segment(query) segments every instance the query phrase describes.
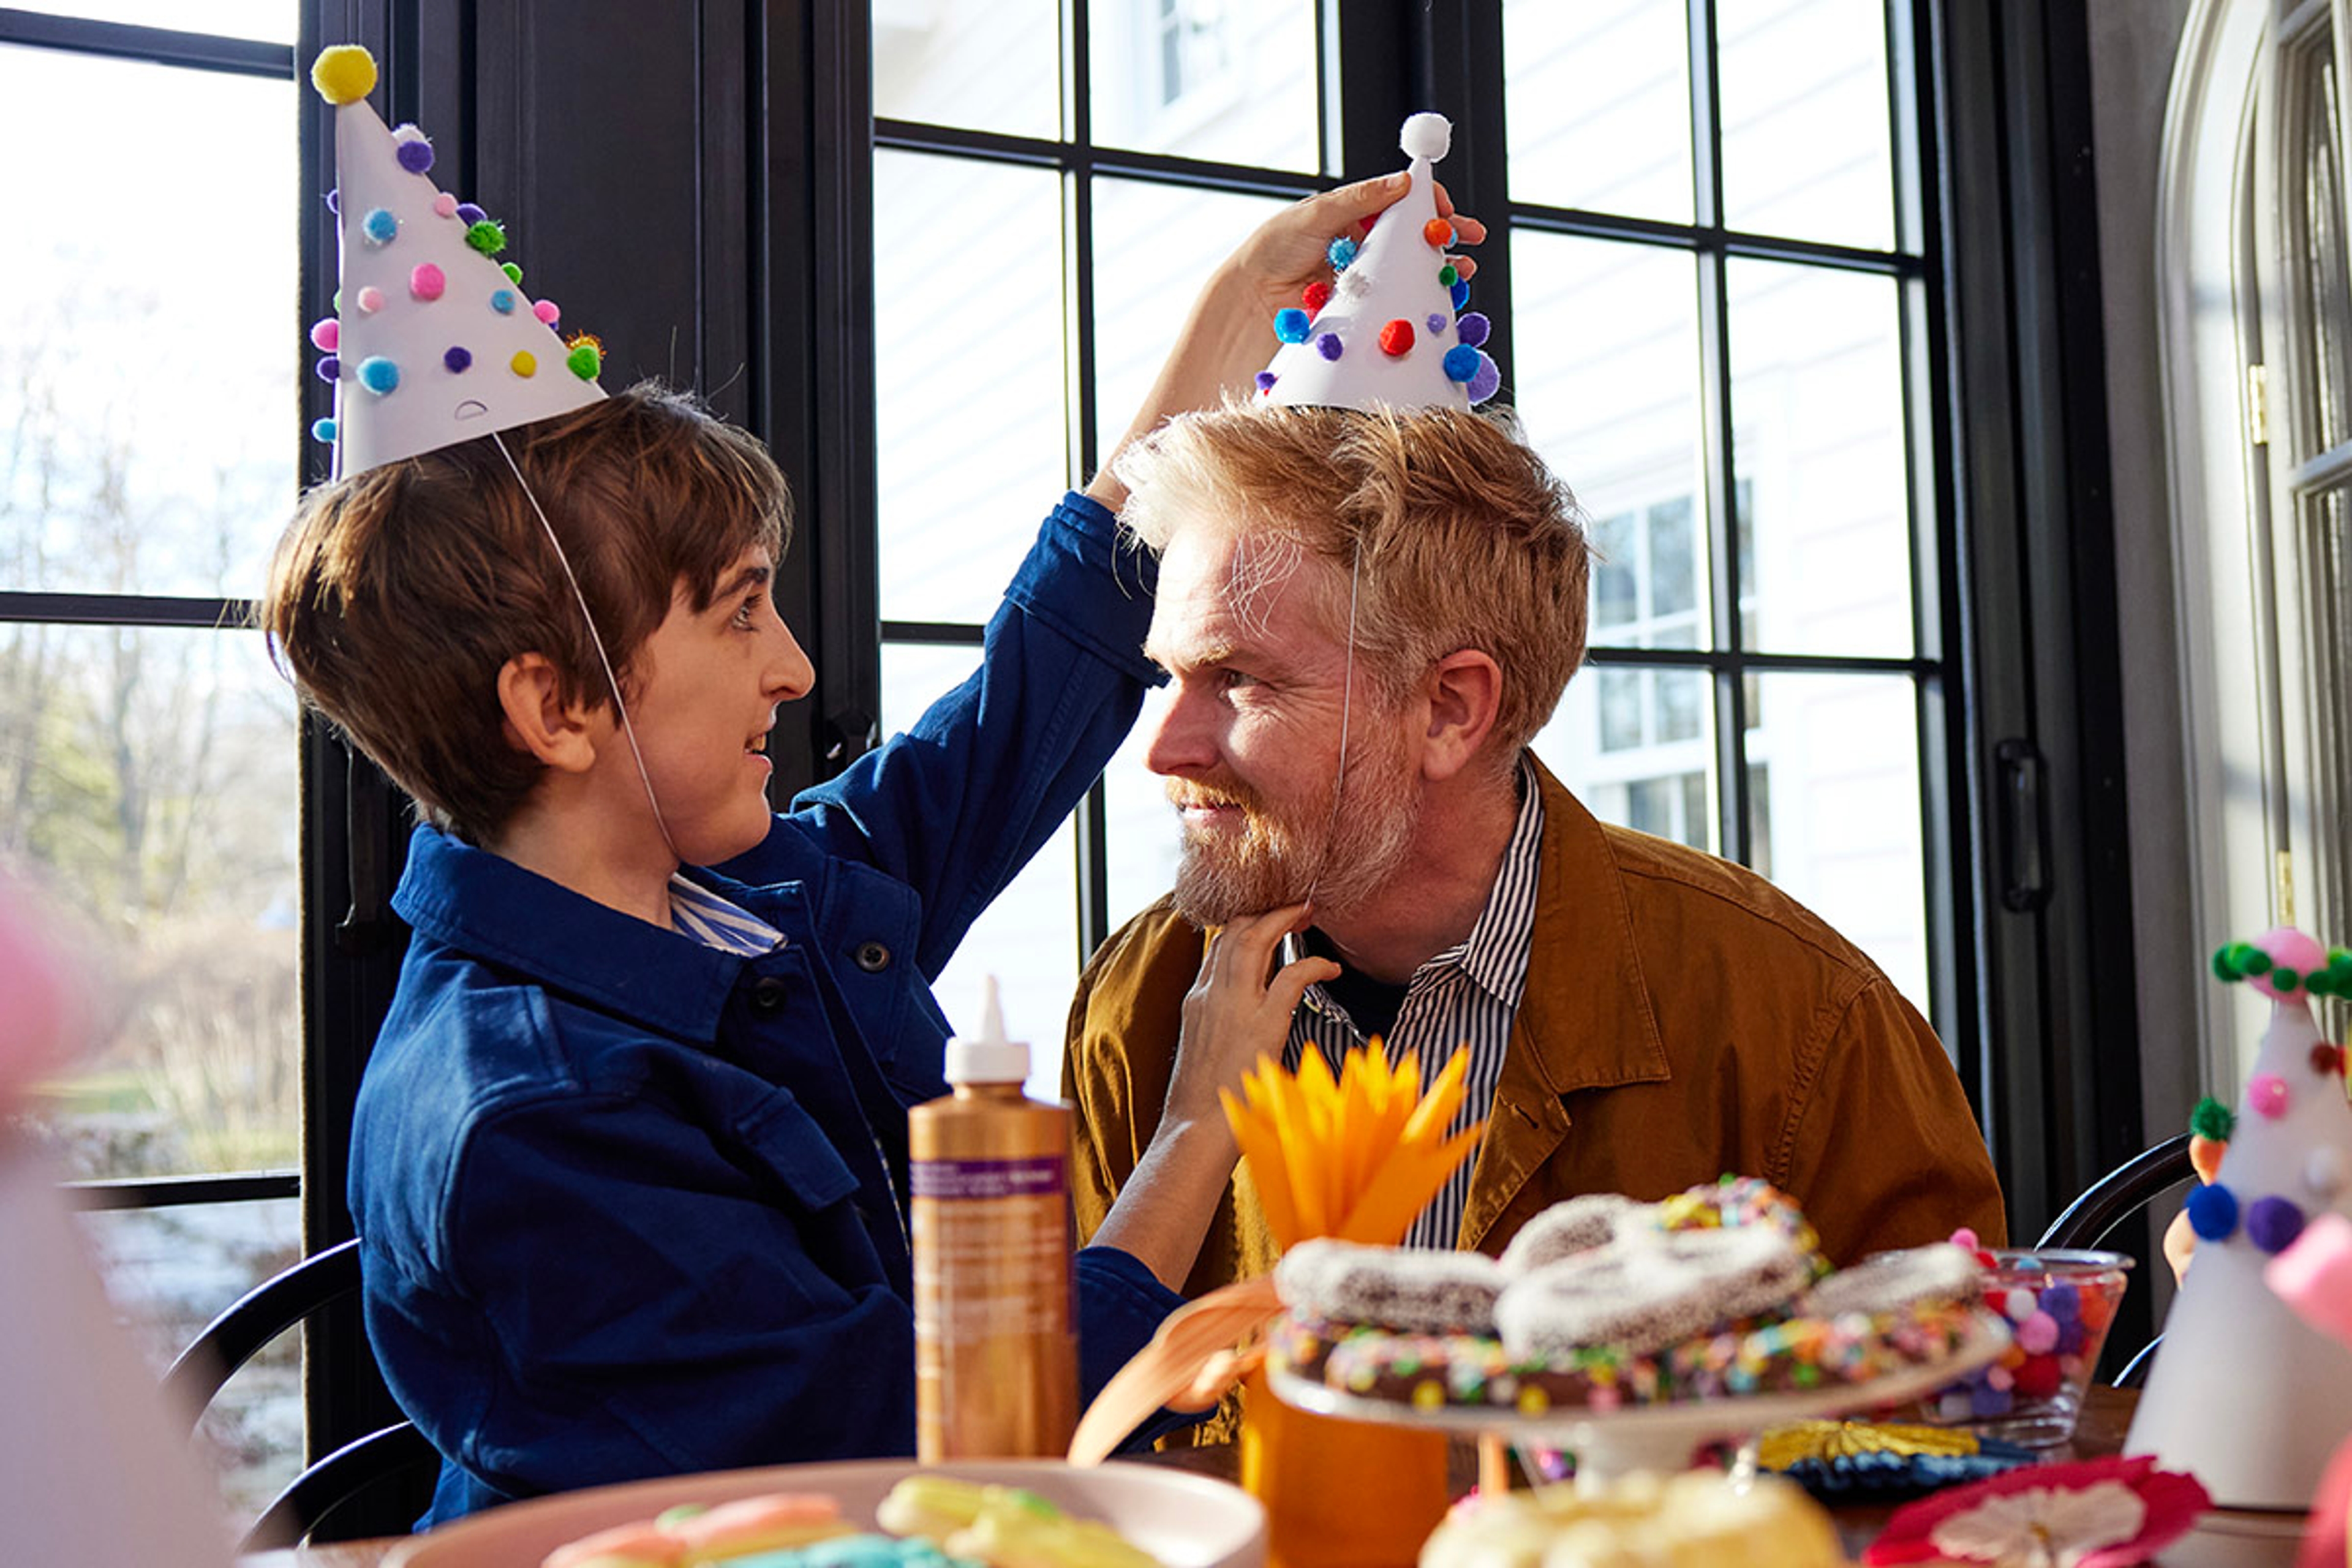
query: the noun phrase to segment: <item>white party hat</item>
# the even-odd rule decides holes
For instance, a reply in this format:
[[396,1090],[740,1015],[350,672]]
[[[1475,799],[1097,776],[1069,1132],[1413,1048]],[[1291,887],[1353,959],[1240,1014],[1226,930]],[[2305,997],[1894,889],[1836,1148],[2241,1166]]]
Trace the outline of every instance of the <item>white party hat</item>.
[[1348,237],[1334,240],[1329,253],[1337,281],[1309,285],[1299,306],[1278,311],[1274,326],[1284,345],[1256,379],[1261,395],[1276,405],[1405,411],[1435,407],[1465,409],[1491,396],[1499,385],[1499,370],[1483,349],[1490,325],[1482,314],[1463,311],[1469,290],[1445,256],[1455,237],[1451,224],[1438,214],[1433,164],[1445,156],[1450,144],[1451,122],[1426,111],[1406,119],[1399,141],[1411,161],[1412,189],[1381,214],[1360,245]]
[[337,388],[335,417],[314,425],[314,434],[336,443],[339,479],[448,445],[570,412],[600,399],[601,346],[583,333],[567,343],[555,331],[561,314],[551,301],[530,300],[521,289],[520,267],[496,259],[506,246],[503,226],[434,184],[432,143],[414,125],[389,130],[365,100],[378,79],[374,60],[364,48],[345,44],[320,52],[310,77],[320,96],[335,107],[336,209],[341,249],[338,314],[311,328],[311,342],[326,354],[318,371]]
[[2265,1282],[2265,1268],[2320,1215],[2352,1215],[2352,1103],[2347,1100],[2344,1049],[2321,1038],[2308,997],[2352,994],[2352,952],[2330,952],[2302,931],[2282,929],[2220,951],[2214,966],[2223,980],[2244,980],[2273,999],[2273,1010],[2235,1115],[2203,1107],[2192,1124],[2200,1134],[2227,1138],[2213,1181],[2191,1193],[2187,1213],[2200,1238],[2128,1433],[2125,1452],[2155,1454],[2166,1468],[2190,1470],[2223,1508],[2301,1509],[2308,1505],[2329,1456],[2352,1428],[2352,1361],[2291,1310]]

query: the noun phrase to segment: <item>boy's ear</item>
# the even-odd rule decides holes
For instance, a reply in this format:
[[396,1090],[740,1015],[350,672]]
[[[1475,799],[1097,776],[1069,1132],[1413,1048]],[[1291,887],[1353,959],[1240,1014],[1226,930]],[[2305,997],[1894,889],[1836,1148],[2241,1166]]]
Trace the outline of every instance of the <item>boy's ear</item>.
[[555,666],[542,653],[526,652],[510,658],[499,672],[498,691],[504,716],[503,731],[509,745],[529,752],[548,767],[572,773],[585,772],[594,761],[595,751],[589,727],[590,710],[582,702],[564,703]]

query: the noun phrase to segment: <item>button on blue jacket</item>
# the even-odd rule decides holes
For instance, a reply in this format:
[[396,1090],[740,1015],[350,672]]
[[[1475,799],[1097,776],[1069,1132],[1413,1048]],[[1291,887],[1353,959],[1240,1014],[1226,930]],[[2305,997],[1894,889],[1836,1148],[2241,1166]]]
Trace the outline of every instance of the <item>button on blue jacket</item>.
[[[365,1325],[395,1397],[446,1458],[429,1524],[512,1497],[677,1471],[913,1451],[911,1276],[905,1214],[906,1107],[941,1094],[945,1020],[929,987],[971,925],[1073,807],[1129,729],[1153,669],[1140,656],[1156,564],[1118,544],[1110,513],[1074,494],[1051,514],[987,630],[982,668],[902,733],[776,817],[762,846],[719,869],[686,873],[784,933],[781,948],[746,961],[617,912],[427,826],[417,831],[394,905],[415,933],[358,1100],[349,1198],[362,1235]],[[1090,1247],[1077,1256],[1082,1380],[1089,1395],[1180,1301],[1127,1253]]]

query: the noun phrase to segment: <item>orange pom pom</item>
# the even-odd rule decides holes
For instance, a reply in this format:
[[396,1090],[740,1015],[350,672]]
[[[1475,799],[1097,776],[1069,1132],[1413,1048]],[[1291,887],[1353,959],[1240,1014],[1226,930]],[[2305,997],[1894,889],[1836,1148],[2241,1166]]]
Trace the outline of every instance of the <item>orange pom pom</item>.
[[1432,218],[1424,224],[1423,232],[1425,241],[1433,247],[1443,249],[1452,245],[1455,238],[1455,232],[1451,223],[1443,218]]

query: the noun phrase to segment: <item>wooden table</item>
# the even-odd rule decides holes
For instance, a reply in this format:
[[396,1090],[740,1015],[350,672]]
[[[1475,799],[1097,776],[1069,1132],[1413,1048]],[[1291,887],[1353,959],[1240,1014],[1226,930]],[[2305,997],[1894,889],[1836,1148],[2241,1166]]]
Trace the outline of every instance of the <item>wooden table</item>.
[[[2302,1516],[2217,1510],[2158,1560],[2161,1568],[2292,1568],[2303,1521]],[[2073,1444],[2059,1456],[2090,1458],[2121,1452],[2137,1394],[2103,1387],[2092,1389]],[[384,1538],[255,1554],[240,1560],[241,1568],[377,1568],[403,1538]],[[1892,1507],[1856,1505],[1832,1510],[1849,1553],[1857,1554],[1884,1527]],[[1179,1449],[1154,1460],[1232,1479],[1237,1461],[1231,1448]]]

